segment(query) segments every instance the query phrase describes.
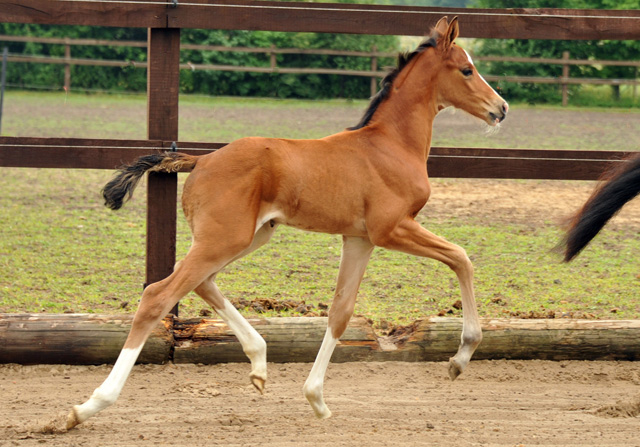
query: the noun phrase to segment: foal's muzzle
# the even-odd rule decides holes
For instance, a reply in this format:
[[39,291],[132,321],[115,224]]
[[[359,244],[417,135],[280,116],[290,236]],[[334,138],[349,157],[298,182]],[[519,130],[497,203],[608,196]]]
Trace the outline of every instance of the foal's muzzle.
[[506,117],[509,107],[507,102],[503,102],[502,106],[500,108],[500,112],[496,114],[497,113],[490,112],[489,114],[490,120],[492,124],[496,125],[502,122]]

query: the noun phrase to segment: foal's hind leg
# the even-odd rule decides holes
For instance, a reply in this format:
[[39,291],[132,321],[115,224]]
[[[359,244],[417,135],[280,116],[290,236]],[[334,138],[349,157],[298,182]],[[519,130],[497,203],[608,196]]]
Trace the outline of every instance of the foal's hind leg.
[[67,429],[71,429],[102,410],[115,403],[151,331],[179,300],[198,285],[214,271],[218,271],[224,264],[216,261],[210,257],[202,256],[192,248],[188,255],[170,276],[156,283],[149,285],[144,291],[129,334],[122,350],[112,370],[106,380],[95,390],[90,399],[81,405],[74,406],[67,419]]
[[[251,362],[252,368],[250,375],[251,382],[262,394],[267,377],[266,343],[262,337],[222,294],[215,283],[216,274],[213,274],[196,288],[195,292],[214,308],[217,313],[226,323],[237,337],[242,346],[243,350]],[[251,246],[234,259],[235,260],[250,253],[266,243],[274,233],[276,226],[269,222],[257,231]]]
[[357,292],[364,274],[366,266],[374,247],[368,240],[355,237],[344,237],[340,269],[333,302],[329,314],[328,327],[320,349],[311,371],[303,387],[303,392],[318,418],[322,419],[330,417],[331,413],[323,399],[323,386],[325,374],[331,357],[340,337],[346,328],[354,310]]
[[212,306],[218,314],[225,322],[237,337],[242,346],[244,352],[251,361],[252,369],[250,375],[250,379],[252,383],[260,393],[264,393],[264,386],[267,378],[266,343],[262,337],[248,322],[224,296],[220,291],[214,281],[216,275],[213,275],[195,289],[196,293]]

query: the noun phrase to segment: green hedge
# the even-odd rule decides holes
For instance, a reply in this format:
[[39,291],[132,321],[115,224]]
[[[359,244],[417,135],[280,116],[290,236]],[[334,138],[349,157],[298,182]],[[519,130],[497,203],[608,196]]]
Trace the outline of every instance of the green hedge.
[[[329,98],[333,97],[364,98],[370,96],[370,78],[332,75],[267,74],[246,72],[194,71],[182,70],[180,85],[182,92],[212,95],[232,95],[295,98]],[[342,35],[332,34],[201,30],[184,29],[181,34],[182,43],[251,47],[306,48],[324,48],[340,50],[369,51],[375,46],[379,51],[394,51],[398,46],[398,38],[393,36]],[[129,67],[108,67],[72,66],[72,89],[144,92],[146,86],[146,73],[144,69]],[[8,24],[0,24],[0,33],[25,36],[87,38],[115,40],[146,40],[146,29],[73,26],[55,26]],[[64,66],[50,64],[10,63],[7,70],[7,83],[25,88],[62,88],[64,81]],[[287,54],[277,56],[278,67],[317,67],[358,70],[369,70],[370,58]],[[269,55],[256,53],[181,51],[181,61],[197,64],[214,64],[256,66],[269,66]],[[146,52],[144,48],[93,46],[74,46],[70,49],[74,58],[146,61]],[[6,42],[9,53],[63,57],[65,48],[61,45]],[[380,60],[378,66],[391,65],[393,60]]]

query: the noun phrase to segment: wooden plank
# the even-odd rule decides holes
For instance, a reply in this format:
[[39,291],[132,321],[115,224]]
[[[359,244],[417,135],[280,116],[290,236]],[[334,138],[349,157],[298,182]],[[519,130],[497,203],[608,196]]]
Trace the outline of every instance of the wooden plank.
[[[179,57],[180,45],[180,29],[149,29],[148,35],[149,65],[147,77],[148,105],[148,139],[178,140]],[[177,203],[177,173],[149,173],[147,185],[147,212],[146,285],[162,280],[172,273],[175,262]],[[176,316],[177,306],[172,310]]]
[[169,26],[191,28],[261,30],[280,31],[340,33],[409,35],[423,36],[444,15],[459,17],[462,37],[486,38],[552,39],[578,40],[591,39],[637,39],[640,34],[638,23],[640,10],[573,10],[548,8],[544,9],[481,9],[389,6],[381,5],[353,5],[345,4],[277,2],[242,0],[217,1],[213,4],[207,1],[195,1],[167,11]]
[[[393,58],[397,57],[397,52],[361,51],[307,48],[282,48],[260,47],[238,47],[218,45],[190,44],[181,44],[181,50],[189,50],[223,52],[259,53],[264,54],[296,54],[364,57],[384,57]],[[589,65],[612,66],[627,66],[636,67],[640,66],[640,61],[602,60],[576,59],[548,58],[517,57],[511,56],[481,56],[473,55],[474,61],[497,62],[510,62],[561,65]],[[147,47],[147,41],[130,41],[95,39],[77,39],[8,35],[0,35],[0,42],[25,42],[72,45],[101,46]]]
[[180,65],[180,69],[191,70],[207,70],[220,71],[243,72],[268,73],[285,74],[323,74],[351,76],[373,77],[371,76],[383,77],[388,73],[385,71],[356,70],[351,70],[324,68],[306,68],[284,67],[265,67],[228,65],[208,64],[194,64],[189,63]]
[[22,0],[18,2],[13,0],[0,0],[0,22],[34,24],[81,25],[127,27],[166,27],[166,6],[150,0],[140,0],[133,2],[74,1],[28,0]]
[[407,35],[424,35],[443,15],[458,16],[460,20],[462,37],[489,38],[592,40],[604,39],[623,40],[637,40],[640,32],[638,21],[640,10],[604,10],[541,8],[537,9],[475,9],[317,3],[275,2],[243,0],[212,1],[208,0],[194,0],[174,8],[153,2],[116,2],[25,0],[20,2],[0,0],[0,22],[109,26],[263,30],[276,31]]
[[142,62],[121,60],[96,59],[76,58],[56,57],[33,55],[12,55],[8,57],[8,62],[19,63],[32,63],[55,64],[65,64],[85,66],[95,66],[118,67],[122,68],[128,66],[133,66],[137,68],[146,68],[147,66],[146,62]]
[[495,62],[507,62],[530,63],[542,64],[563,65],[590,65],[623,66],[640,66],[640,61],[627,61],[605,60],[570,59],[544,58],[515,57],[497,56],[474,56],[473,57],[474,62],[478,61]]
[[591,151],[564,149],[565,150],[549,149],[510,149],[488,148],[471,148],[449,147],[432,147],[430,153],[430,157],[439,156],[466,157],[510,158],[531,159],[557,159],[580,160],[621,160],[633,154],[635,152],[593,150]]
[[[630,156],[632,152],[609,151],[546,150],[433,147],[428,162],[429,175],[433,177],[578,180],[597,180],[604,170]],[[11,167],[74,168],[113,169],[155,151],[168,149],[172,142],[157,140],[114,140],[55,138],[0,137],[0,166]],[[195,155],[201,155],[224,146],[226,143],[209,143],[177,142],[178,150]]]
[[8,167],[52,168],[75,169],[115,169],[134,160],[139,156],[146,155],[162,147],[163,142],[159,140],[122,140],[100,139],[56,138],[15,137],[0,137],[0,166]]
[[544,84],[567,84],[578,85],[582,84],[599,85],[636,85],[640,83],[634,79],[607,79],[589,78],[547,77],[521,76],[505,76],[487,75],[483,77],[488,81],[495,82],[533,83]]
[[106,39],[65,38],[28,36],[10,35],[4,34],[0,36],[0,42],[25,42],[66,45],[81,46],[111,46],[136,47],[147,48],[147,41],[106,40]]
[[479,149],[433,148],[427,164],[430,177],[469,178],[527,179],[568,180],[596,180],[600,178],[603,172],[631,154],[623,152],[591,151],[564,151]]
[[[0,314],[0,363],[39,364],[97,364],[114,363],[122,347],[129,332],[133,317],[129,315],[112,316],[85,314]],[[154,329],[139,358],[139,363],[164,363],[169,361],[173,344],[172,319],[165,319]]]

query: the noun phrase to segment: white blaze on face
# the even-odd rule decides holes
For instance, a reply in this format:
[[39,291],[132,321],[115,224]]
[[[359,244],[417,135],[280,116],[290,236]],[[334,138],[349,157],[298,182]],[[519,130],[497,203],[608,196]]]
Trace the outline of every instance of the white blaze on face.
[[[497,93],[487,82],[482,75],[478,72],[478,75],[483,82],[493,90],[496,94],[497,96]],[[467,51],[463,49],[463,50],[467,56],[469,62],[473,65],[474,65],[473,61],[471,57]]]

